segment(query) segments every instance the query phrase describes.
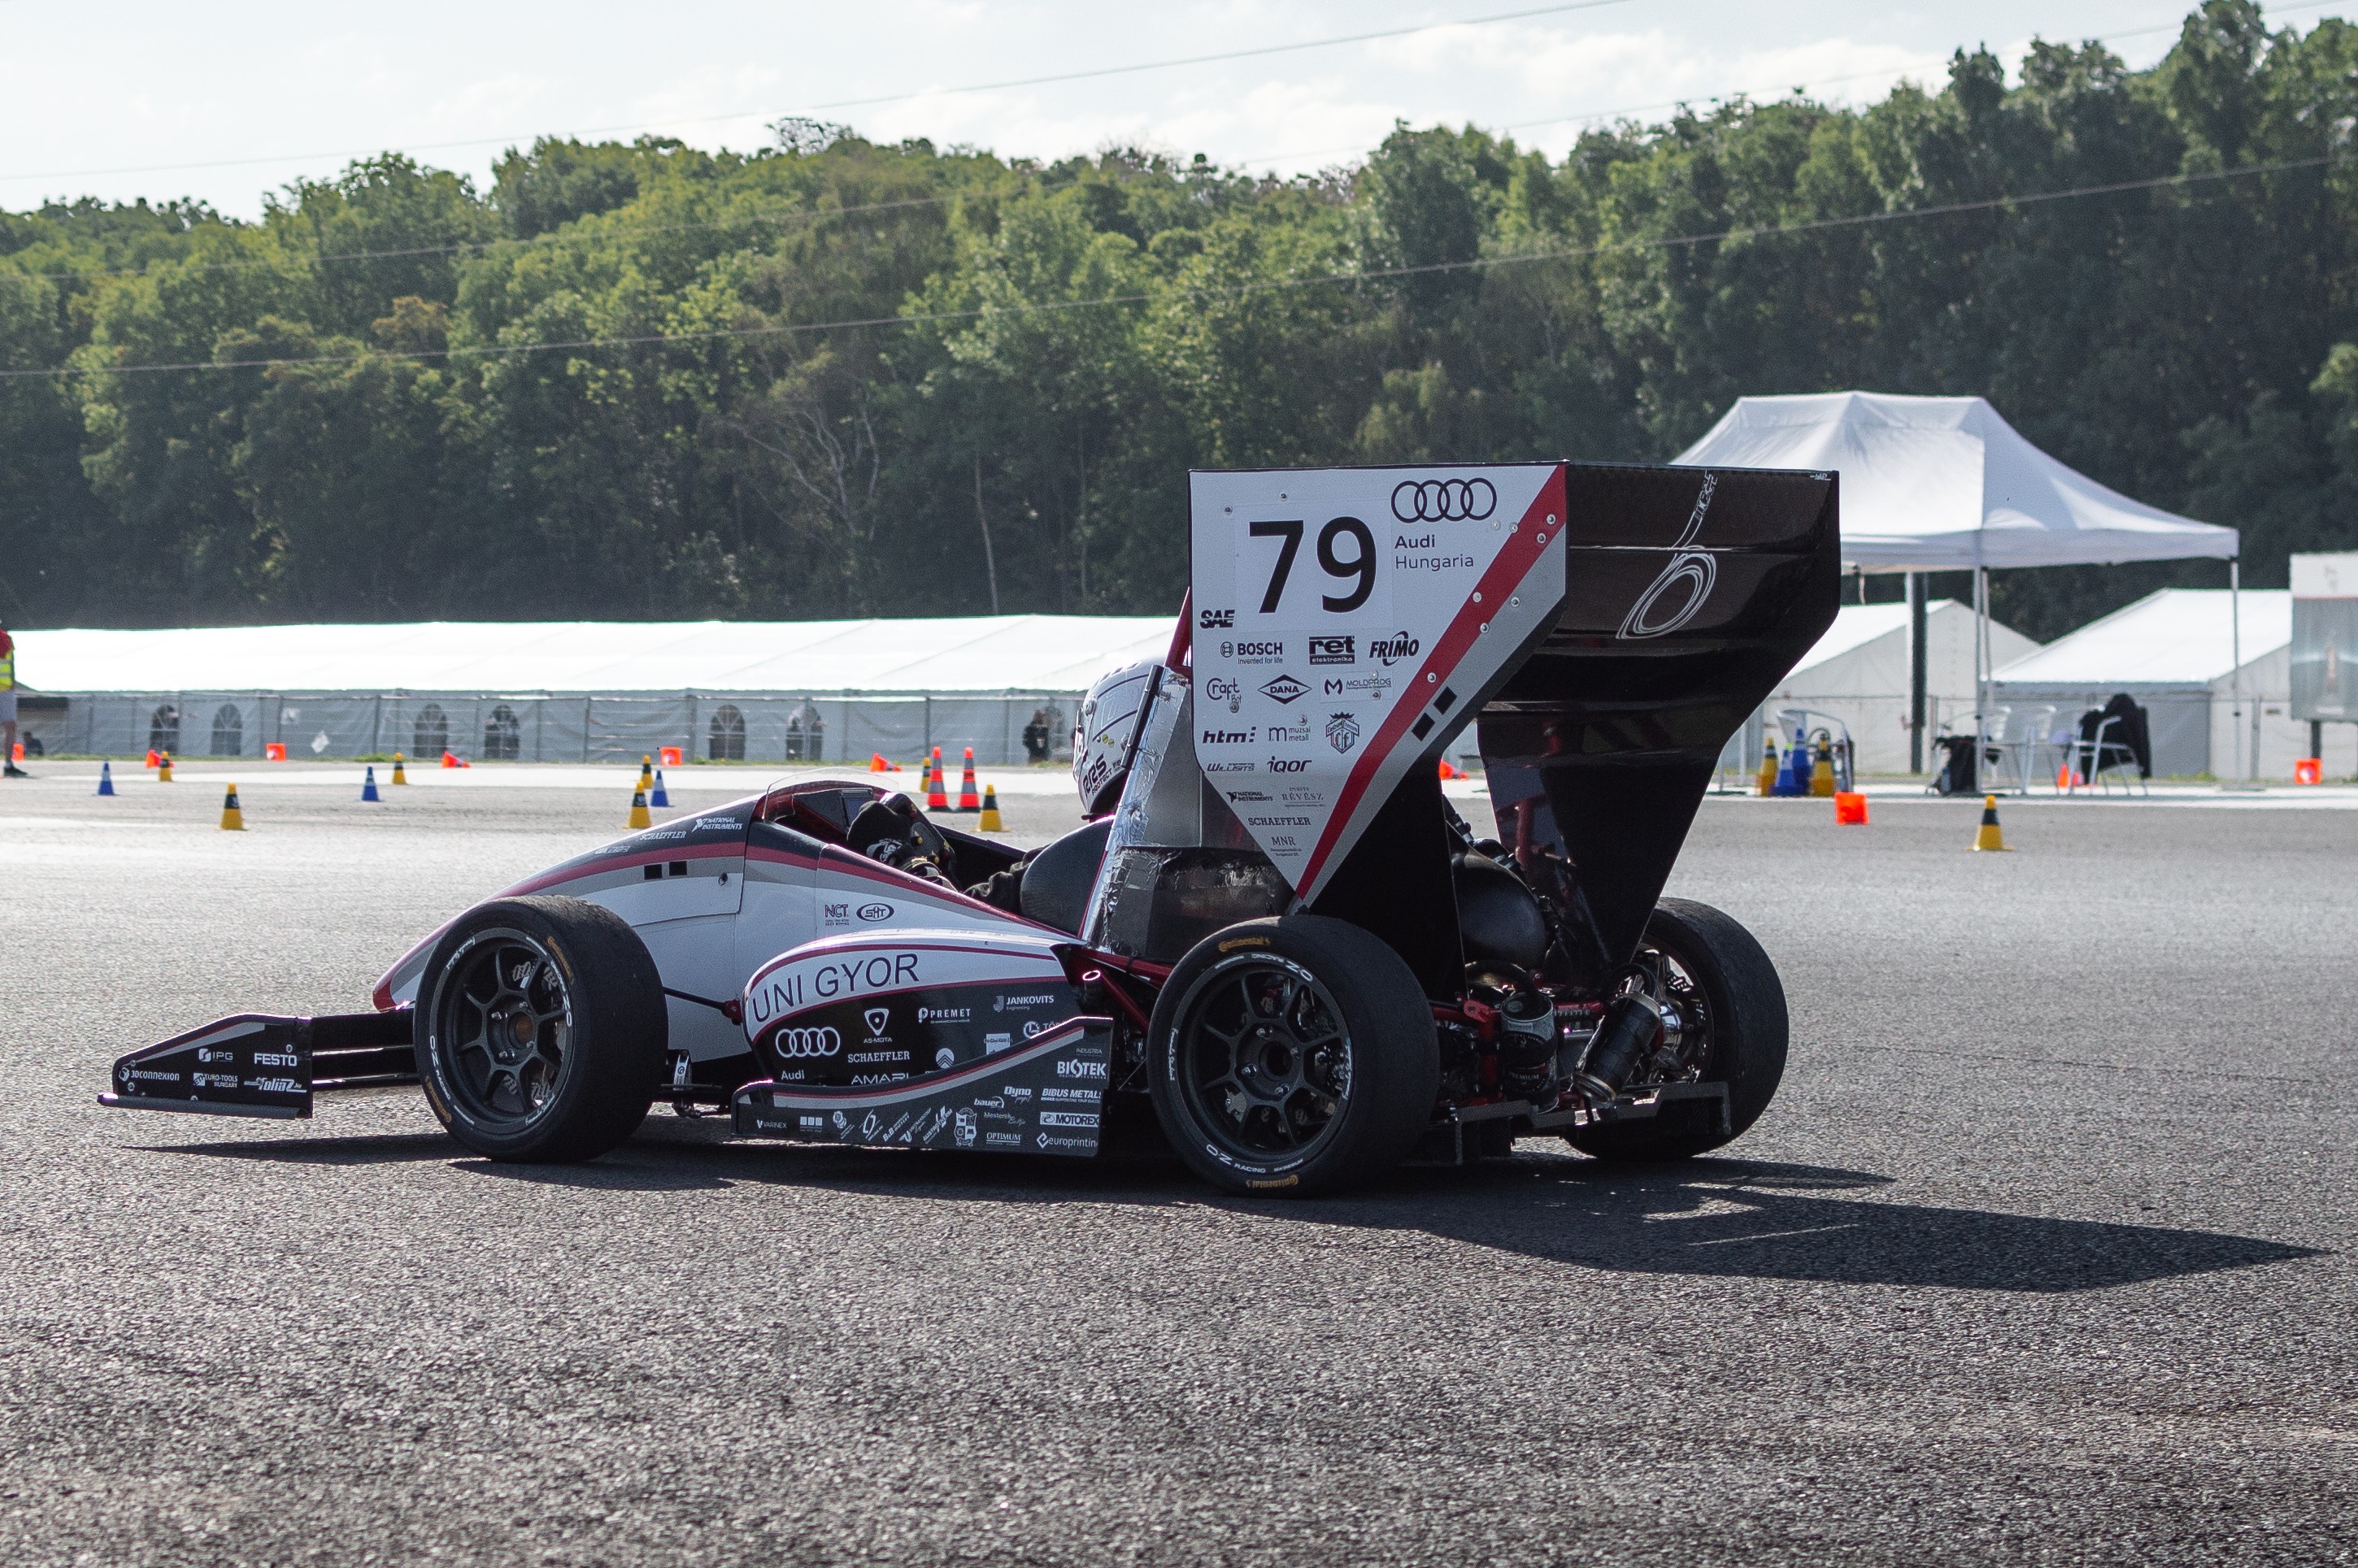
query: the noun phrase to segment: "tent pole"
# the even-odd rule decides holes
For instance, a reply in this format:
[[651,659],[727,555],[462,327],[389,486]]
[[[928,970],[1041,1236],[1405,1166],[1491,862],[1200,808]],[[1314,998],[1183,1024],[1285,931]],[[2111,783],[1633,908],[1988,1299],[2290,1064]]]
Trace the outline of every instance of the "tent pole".
[[1905,579],[1909,615],[1909,645],[1910,687],[1908,718],[1909,731],[1909,770],[1912,774],[1924,772],[1928,659],[1927,645],[1928,614],[1925,575],[1920,572],[1909,572]]
[[2234,741],[2235,776],[2238,783],[2247,782],[2242,722],[2243,713],[2243,688],[2240,651],[2240,557],[2230,557],[2232,693],[2232,713],[2235,735]]
[[1985,750],[1989,742],[1988,727],[1990,697],[1988,664],[1989,631],[1989,596],[1986,568],[1977,563],[1974,568],[1975,644],[1974,649],[1977,712],[1976,717],[1977,743]]

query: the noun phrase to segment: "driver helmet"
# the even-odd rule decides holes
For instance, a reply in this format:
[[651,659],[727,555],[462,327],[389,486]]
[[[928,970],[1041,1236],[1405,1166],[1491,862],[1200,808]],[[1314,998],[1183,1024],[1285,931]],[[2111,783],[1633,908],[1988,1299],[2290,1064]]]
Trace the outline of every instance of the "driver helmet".
[[1091,687],[1080,708],[1072,746],[1073,774],[1085,816],[1095,818],[1114,809],[1133,761],[1138,736],[1163,665],[1148,659],[1107,673]]

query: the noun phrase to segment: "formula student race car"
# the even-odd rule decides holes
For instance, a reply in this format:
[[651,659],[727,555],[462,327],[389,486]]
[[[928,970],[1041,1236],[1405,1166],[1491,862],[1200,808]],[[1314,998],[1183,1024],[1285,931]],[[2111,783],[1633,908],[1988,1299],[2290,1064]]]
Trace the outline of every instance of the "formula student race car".
[[[1788,1049],[1784,992],[1758,944],[1725,914],[1660,894],[1726,740],[1833,620],[1838,593],[1837,481],[1833,474],[1550,464],[1195,473],[1191,481],[1192,582],[1168,656],[1103,677],[1082,707],[1073,761],[1086,825],[1030,855],[929,819],[905,798],[863,782],[795,783],[621,838],[464,911],[395,962],[362,1015],[229,1018],[120,1059],[103,1103],[126,1108],[302,1118],[319,1094],[415,1082],[461,1145],[499,1161],[585,1160],[625,1140],[660,1097],[687,1116],[728,1112],[739,1135],[843,1145],[1093,1156],[1126,1112],[1220,1187],[1299,1194],[1353,1184],[1403,1161],[1462,1162],[1548,1131],[1607,1159],[1688,1157],[1742,1134],[1771,1099]],[[1498,835],[1477,834],[1444,798],[1436,762],[1475,723]]]

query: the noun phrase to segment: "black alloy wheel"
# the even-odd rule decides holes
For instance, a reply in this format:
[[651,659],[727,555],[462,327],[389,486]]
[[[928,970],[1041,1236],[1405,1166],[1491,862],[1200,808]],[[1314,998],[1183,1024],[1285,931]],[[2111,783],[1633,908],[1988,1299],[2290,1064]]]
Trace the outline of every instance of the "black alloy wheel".
[[449,1088],[474,1123],[509,1132],[524,1132],[554,1105],[568,1065],[574,1029],[572,1001],[554,957],[528,932],[494,926],[480,932],[455,956],[438,996],[436,1026],[449,1067]]
[[638,933],[612,912],[576,898],[535,896],[495,901],[469,911],[445,931],[421,977],[414,1022],[419,1076],[430,1106],[451,1135],[474,1152],[504,1161],[557,1162],[591,1158],[617,1145],[639,1126],[656,1091],[667,1046],[667,1017],[659,974]]
[[1149,1087],[1167,1141],[1197,1174],[1231,1191],[1300,1195],[1366,1181],[1406,1157],[1430,1125],[1438,1094],[1438,1052],[1430,1002],[1403,960],[1373,934],[1338,919],[1301,914],[1241,923],[1208,935],[1181,958],[1159,996],[1149,1030]]
[[1765,1110],[1778,1087],[1787,1058],[1790,1025],[1786,998],[1772,961],[1745,926],[1716,908],[1688,900],[1664,898],[1650,917],[1637,962],[1658,968],[1667,1002],[1664,1031],[1630,1087],[1686,1081],[1724,1082],[1727,1087],[1728,1131],[1720,1132],[1709,1101],[1670,1101],[1656,1118],[1598,1124],[1570,1130],[1566,1139],[1586,1153],[1617,1161],[1662,1161],[1690,1158],[1731,1141],[1749,1128]]
[[1352,1050],[1340,1008],[1322,982],[1298,965],[1252,948],[1220,958],[1193,984],[1180,1004],[1177,1087],[1195,1120],[1227,1151],[1247,1161],[1307,1156],[1333,1133],[1351,1087]]

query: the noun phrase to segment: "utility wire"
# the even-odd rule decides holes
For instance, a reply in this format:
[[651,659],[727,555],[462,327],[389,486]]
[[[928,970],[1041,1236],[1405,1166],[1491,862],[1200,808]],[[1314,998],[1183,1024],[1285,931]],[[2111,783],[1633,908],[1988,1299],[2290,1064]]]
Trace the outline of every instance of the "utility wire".
[[[708,222],[568,229],[526,238],[507,238],[377,251],[362,251],[202,263],[170,260],[133,266],[22,273],[0,269],[0,276],[27,276],[54,281],[140,275],[158,266],[189,273],[250,270],[491,251],[505,248],[603,241],[618,235],[706,231],[820,220],[883,211],[946,205],[967,197],[990,199],[1024,193],[981,189],[927,197],[827,208],[800,208]],[[1594,124],[1705,102],[1723,102],[1779,90],[1772,86],[1595,112],[1507,124],[1494,128],[1502,133],[1563,124]],[[1798,92],[1946,63],[1949,56],[1939,56],[1790,85]],[[1230,166],[1240,168],[1304,157],[1365,150],[1356,146],[1246,157]],[[2092,37],[2083,42],[2103,43],[2173,29],[2182,24],[2174,22]],[[2305,4],[2283,8],[2276,14],[2320,9],[2344,0],[2309,0]],[[1545,13],[1523,12],[1433,27],[1470,25]],[[1319,47],[1313,43],[1242,52],[1246,54]],[[1360,35],[1364,38],[1398,36],[1389,33]],[[1595,3],[1617,3],[1621,0],[1592,0]],[[1558,6],[1548,11],[1583,8]]]
[[[1628,4],[1634,0],[1571,0],[1565,3],[1478,16],[1202,55],[1130,63],[1042,76],[817,103],[784,111],[771,109],[581,128],[568,134],[575,138],[660,127],[713,124],[766,116],[787,117],[844,108],[871,106],[937,97],[1103,78],[1369,42],[1457,27],[1479,27]],[[0,175],[0,183],[225,168],[373,155],[386,150],[382,147],[259,157],[187,163]],[[527,141],[528,134],[407,145],[410,151],[431,151]]]
[[2199,172],[1771,225],[1744,225],[1704,232],[1412,265],[1358,269],[1229,286],[1134,292],[1079,300],[1034,302],[819,322],[457,347],[441,350],[43,369],[0,370],[0,379],[21,379],[352,363],[365,359],[415,361],[502,357],[543,351],[715,341],[1099,308],[1176,297],[1213,300],[1316,286],[1362,282],[1844,229],[2136,191],[2190,186],[2253,176],[2341,166],[2358,161],[2358,154],[2343,154]]

